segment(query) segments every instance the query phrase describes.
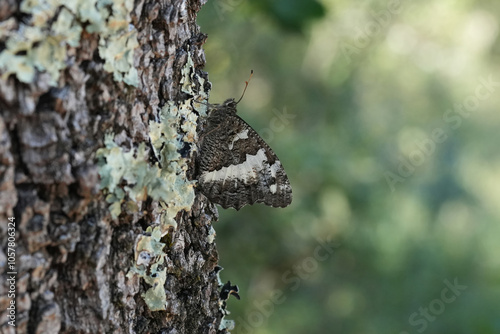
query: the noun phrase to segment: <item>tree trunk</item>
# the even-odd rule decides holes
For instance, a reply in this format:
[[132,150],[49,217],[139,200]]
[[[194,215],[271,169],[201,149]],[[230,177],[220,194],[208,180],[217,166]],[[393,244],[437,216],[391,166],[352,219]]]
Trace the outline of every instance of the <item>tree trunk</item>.
[[1,243],[0,328],[2,333],[225,333],[224,306],[218,281],[218,260],[211,223],[217,216],[216,208],[194,193],[194,183],[190,181],[197,138],[196,127],[198,116],[204,114],[205,104],[195,102],[206,100],[210,85],[201,69],[205,61],[202,46],[206,37],[196,24],[196,14],[205,0],[135,0],[115,0],[111,5],[100,0],[65,3],[57,6],[50,2],[24,1],[20,5],[8,0],[0,4],[0,214]]

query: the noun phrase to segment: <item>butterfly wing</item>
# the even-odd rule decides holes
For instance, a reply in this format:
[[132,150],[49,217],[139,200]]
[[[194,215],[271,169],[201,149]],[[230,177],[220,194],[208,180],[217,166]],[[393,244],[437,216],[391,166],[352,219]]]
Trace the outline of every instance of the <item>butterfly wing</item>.
[[198,161],[200,190],[211,201],[220,205],[224,208],[232,207],[238,210],[247,204],[260,203],[275,207],[286,207],[292,202],[292,190],[287,176],[277,156],[259,135],[244,121],[234,113],[223,112],[216,110],[208,119],[206,128],[201,137],[200,153]]

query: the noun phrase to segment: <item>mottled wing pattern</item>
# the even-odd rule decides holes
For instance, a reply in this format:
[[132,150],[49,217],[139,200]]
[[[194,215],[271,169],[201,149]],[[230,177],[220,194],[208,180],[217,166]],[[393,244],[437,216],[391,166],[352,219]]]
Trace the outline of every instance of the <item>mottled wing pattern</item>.
[[201,143],[198,161],[199,185],[201,191],[209,200],[220,205],[224,208],[232,207],[238,210],[247,204],[260,203],[275,207],[286,207],[292,202],[292,190],[287,176],[277,156],[259,135],[244,121],[236,113],[236,103],[231,99],[220,105],[213,108],[207,120],[207,124],[200,138]]

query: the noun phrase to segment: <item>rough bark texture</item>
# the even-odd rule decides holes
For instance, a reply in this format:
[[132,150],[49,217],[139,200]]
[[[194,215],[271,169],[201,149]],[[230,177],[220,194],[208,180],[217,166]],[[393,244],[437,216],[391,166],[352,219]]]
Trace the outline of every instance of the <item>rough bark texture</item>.
[[[216,215],[216,209],[197,197],[191,211],[177,215],[178,228],[170,233],[166,248],[167,278],[165,286],[169,308],[165,311],[150,312],[141,295],[147,288],[141,278],[126,276],[134,257],[134,245],[138,236],[158,218],[152,214],[157,203],[149,198],[139,203],[137,211],[122,208],[123,213],[116,219],[111,218],[105,197],[99,187],[99,177],[95,154],[98,148],[103,147],[104,134],[110,130],[116,135],[115,142],[125,150],[135,149],[141,142],[149,143],[148,121],[158,119],[158,111],[168,100],[181,101],[187,98],[180,88],[181,71],[189,51],[200,76],[205,61],[202,46],[206,38],[196,24],[196,14],[205,0],[136,0],[131,17],[138,34],[139,48],[135,50],[134,63],[139,75],[138,88],[113,80],[113,74],[103,70],[104,62],[98,53],[99,35],[82,30],[79,47],[68,47],[66,64],[55,86],[51,86],[46,74],[38,71],[32,83],[22,83],[13,75],[0,80],[0,236],[1,243],[0,264],[2,271],[0,290],[0,330],[4,333],[217,333],[222,316],[216,270],[218,258],[214,243],[207,242],[211,221]],[[7,227],[8,217],[15,217],[16,227],[17,312],[15,329],[7,324]],[[12,17],[22,21],[23,15],[14,1],[4,1],[0,6],[0,22]],[[0,40],[0,51],[6,46]]]

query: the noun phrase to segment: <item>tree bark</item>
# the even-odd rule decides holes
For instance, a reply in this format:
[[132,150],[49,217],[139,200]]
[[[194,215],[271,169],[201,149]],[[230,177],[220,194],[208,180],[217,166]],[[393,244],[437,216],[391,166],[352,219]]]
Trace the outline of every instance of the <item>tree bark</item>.
[[[194,184],[186,178],[193,173],[193,156],[196,149],[196,118],[204,112],[192,107],[195,99],[207,96],[210,86],[202,69],[205,61],[202,45],[206,38],[196,23],[196,14],[205,0],[135,0],[116,0],[110,5],[97,0],[45,8],[34,1],[19,4],[9,0],[0,4],[0,213],[1,244],[0,327],[2,333],[226,333],[223,320],[225,302],[221,300],[217,266],[218,256],[213,238],[212,220],[217,218],[217,210],[200,195],[188,200]],[[15,328],[9,322],[11,300],[15,300]],[[11,282],[15,282],[15,298],[9,298]],[[192,206],[178,211],[183,200]],[[168,180],[182,183],[179,189]],[[177,129],[171,138],[167,129]],[[15,223],[15,234],[10,234]]]

